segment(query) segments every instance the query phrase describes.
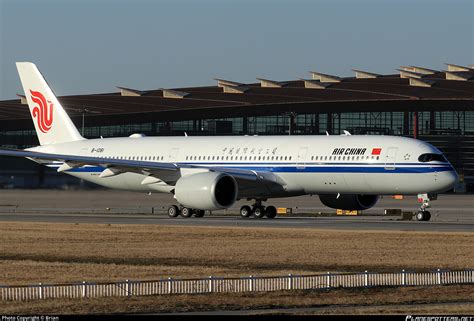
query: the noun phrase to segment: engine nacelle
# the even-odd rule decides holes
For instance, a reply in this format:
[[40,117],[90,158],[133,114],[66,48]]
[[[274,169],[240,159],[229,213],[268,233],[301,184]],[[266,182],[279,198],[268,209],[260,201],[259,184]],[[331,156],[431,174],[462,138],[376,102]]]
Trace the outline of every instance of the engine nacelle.
[[234,178],[228,174],[215,172],[202,172],[181,177],[176,183],[175,188],[175,197],[180,204],[186,207],[203,210],[211,210],[224,209],[233,205],[237,199],[238,191],[238,187]]
[[347,210],[364,210],[373,207],[377,203],[379,196],[377,195],[356,195],[352,194],[340,195],[338,199],[336,194],[323,194],[318,196],[322,203],[326,206],[331,208]]

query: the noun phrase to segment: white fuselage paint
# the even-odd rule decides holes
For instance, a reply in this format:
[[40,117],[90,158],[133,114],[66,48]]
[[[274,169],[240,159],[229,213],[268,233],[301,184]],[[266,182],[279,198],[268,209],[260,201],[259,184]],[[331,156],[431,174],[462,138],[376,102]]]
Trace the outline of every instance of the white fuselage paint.
[[[48,153],[173,163],[214,167],[239,168],[255,170],[270,171],[284,185],[284,190],[273,195],[266,195],[267,198],[309,194],[404,194],[437,193],[452,188],[457,179],[457,174],[448,162],[419,162],[418,157],[425,153],[441,153],[438,149],[427,143],[414,139],[390,136],[353,136],[241,136],[197,137],[154,137],[93,139],[50,145],[39,146],[29,150]],[[109,188],[136,191],[148,191],[169,192],[174,187],[163,182],[148,184],[141,184],[147,176],[140,173],[126,173],[105,177],[98,177],[105,168],[97,166],[86,166],[65,171],[71,175]],[[169,175],[188,175],[207,169],[182,169]],[[239,198],[255,196],[240,191]],[[61,164],[48,162],[48,166],[56,168]],[[380,149],[380,154],[376,155],[375,149]]]

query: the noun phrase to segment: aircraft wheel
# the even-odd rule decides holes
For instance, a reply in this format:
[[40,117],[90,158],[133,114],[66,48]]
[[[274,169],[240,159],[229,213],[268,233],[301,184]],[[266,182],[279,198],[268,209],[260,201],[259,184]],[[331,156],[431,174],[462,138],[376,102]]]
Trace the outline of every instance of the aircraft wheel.
[[429,211],[424,211],[424,221],[429,221],[431,219],[431,215]]
[[175,205],[173,205],[168,208],[168,216],[174,218],[178,216],[179,214],[179,208]]
[[431,215],[429,211],[418,211],[416,215],[416,220],[419,221],[429,221],[431,219]]
[[422,211],[418,211],[416,215],[416,220],[419,221],[423,221],[424,217],[424,212]]
[[271,218],[275,218],[277,215],[277,209],[273,206],[267,206],[265,210],[265,213],[266,217]]
[[195,210],[194,216],[200,218],[204,216],[205,215],[205,211],[203,210]]
[[191,217],[193,213],[193,210],[189,208],[185,207],[183,207],[180,212],[181,216],[187,218]]
[[240,212],[241,217],[246,218],[250,217],[252,214],[252,208],[251,210],[250,206],[245,205],[241,207]]
[[255,206],[252,211],[252,214],[257,218],[263,218],[265,215],[265,207],[261,206]]

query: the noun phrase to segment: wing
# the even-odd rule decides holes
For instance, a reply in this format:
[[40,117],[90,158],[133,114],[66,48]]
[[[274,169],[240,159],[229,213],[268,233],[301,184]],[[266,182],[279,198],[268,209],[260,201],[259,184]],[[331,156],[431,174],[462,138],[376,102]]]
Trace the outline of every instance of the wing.
[[255,189],[265,194],[272,190],[276,189],[280,190],[285,183],[279,177],[268,171],[257,171],[237,168],[225,167],[210,167],[195,165],[165,162],[140,161],[117,159],[102,157],[96,157],[72,155],[47,153],[26,150],[0,149],[0,156],[25,157],[34,160],[47,161],[56,161],[64,163],[58,169],[59,172],[88,165],[98,165],[104,167],[104,171],[100,175],[100,177],[106,177],[116,175],[121,173],[130,172],[156,177],[172,185],[182,176],[181,170],[185,168],[188,169],[205,170],[220,172],[233,176],[239,182],[239,190],[243,191]]
[[[4,149],[0,149],[0,156],[26,157],[35,160],[41,160],[58,161],[64,163],[57,169],[60,172],[86,165],[98,165],[104,167],[104,170],[109,169],[113,169],[117,172],[136,172],[144,174],[149,174],[155,172],[171,172],[176,171],[179,169],[177,165],[172,163],[141,161],[114,159],[110,158],[83,156],[71,155],[47,153],[23,150]],[[103,172],[103,177],[107,177],[107,172]]]

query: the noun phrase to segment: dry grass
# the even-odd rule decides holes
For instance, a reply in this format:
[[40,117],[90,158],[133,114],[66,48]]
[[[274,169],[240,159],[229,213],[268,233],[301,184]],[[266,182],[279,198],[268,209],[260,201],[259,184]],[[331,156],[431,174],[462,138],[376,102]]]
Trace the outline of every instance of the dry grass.
[[[130,279],[157,279],[170,276],[177,277],[229,276],[312,273],[327,271],[398,271],[404,268],[416,270],[431,270],[437,268],[458,269],[471,268],[474,260],[474,239],[472,233],[333,231],[309,229],[174,227],[151,225],[113,225],[85,224],[11,223],[1,222],[0,230],[0,284],[19,284],[73,282],[82,280],[95,281],[108,281]],[[344,289],[334,290],[244,294],[183,295],[128,298],[109,298],[78,300],[51,300],[27,302],[0,302],[0,313],[127,313],[262,309],[284,307],[328,307],[320,313],[357,313],[408,312],[395,304],[474,301],[472,285],[428,288]],[[473,305],[417,307],[414,312],[447,310],[452,312],[473,313]],[[349,309],[347,305],[375,306]]]
[[[440,305],[420,306],[416,304],[474,301],[474,293],[471,286],[442,286],[429,288],[384,288],[362,289],[339,289],[327,291],[286,291],[270,293],[183,295],[139,297],[125,298],[109,298],[74,300],[51,300],[27,302],[0,302],[0,313],[7,314],[54,314],[107,313],[155,313],[205,311],[221,311],[230,310],[239,311],[260,309],[297,308],[320,308],[316,313],[412,313],[416,312],[433,313],[470,314],[474,313],[474,304],[454,305]],[[414,307],[401,305],[415,305]]]
[[0,226],[0,284],[29,284],[39,282],[59,282],[137,279],[157,279],[170,276],[177,277],[227,276],[309,273],[328,271],[398,271],[402,269],[429,270],[437,268],[456,269],[472,268],[474,260],[474,234],[468,233],[345,231],[334,231],[307,229],[237,228],[178,227],[149,225],[125,225],[22,223],[12,223],[2,222]]

